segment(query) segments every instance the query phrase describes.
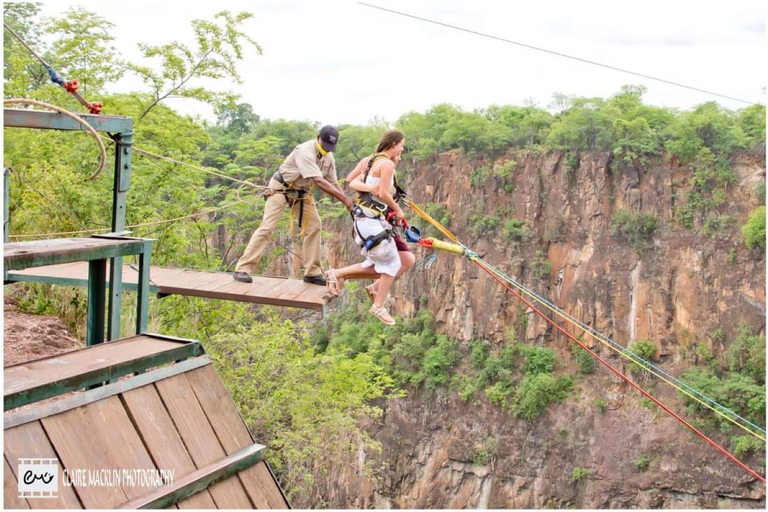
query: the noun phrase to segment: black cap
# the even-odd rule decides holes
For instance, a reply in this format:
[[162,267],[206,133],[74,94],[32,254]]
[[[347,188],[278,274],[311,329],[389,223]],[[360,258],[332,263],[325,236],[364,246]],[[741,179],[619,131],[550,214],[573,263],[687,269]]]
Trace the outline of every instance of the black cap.
[[336,150],[339,134],[336,128],[330,125],[327,125],[322,127],[319,133],[319,136],[323,149],[327,151],[332,152]]

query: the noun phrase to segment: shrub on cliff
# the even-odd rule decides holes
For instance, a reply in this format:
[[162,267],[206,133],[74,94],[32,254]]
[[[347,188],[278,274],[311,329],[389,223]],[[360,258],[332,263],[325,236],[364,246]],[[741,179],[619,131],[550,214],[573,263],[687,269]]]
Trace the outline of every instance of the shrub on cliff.
[[620,208],[615,214],[611,222],[611,234],[614,236],[624,238],[631,247],[638,250],[644,249],[650,246],[650,241],[658,226],[658,221],[653,215],[641,212],[631,212]]
[[526,420],[533,420],[543,412],[548,405],[565,399],[574,385],[571,376],[556,378],[549,373],[527,374],[522,380],[513,397],[512,410],[515,415]]
[[760,206],[750,214],[748,221],[742,228],[742,232],[745,239],[746,246],[750,249],[752,249],[756,247],[764,249],[765,248],[766,232],[766,206]]

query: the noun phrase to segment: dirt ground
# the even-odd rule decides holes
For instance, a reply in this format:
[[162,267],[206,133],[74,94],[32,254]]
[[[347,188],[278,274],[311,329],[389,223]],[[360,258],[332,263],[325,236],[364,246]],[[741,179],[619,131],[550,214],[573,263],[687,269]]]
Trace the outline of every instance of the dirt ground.
[[75,337],[71,335],[61,321],[57,317],[25,314],[20,312],[14,300],[8,297],[4,297],[4,367],[58,354],[76,349],[82,346]]

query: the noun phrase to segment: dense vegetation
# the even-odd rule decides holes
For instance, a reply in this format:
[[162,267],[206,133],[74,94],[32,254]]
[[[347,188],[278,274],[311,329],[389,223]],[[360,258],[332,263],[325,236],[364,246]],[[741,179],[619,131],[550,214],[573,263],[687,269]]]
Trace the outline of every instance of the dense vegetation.
[[[390,328],[370,318],[361,291],[353,288],[348,302],[319,327],[281,320],[270,307],[254,310],[243,305],[175,297],[151,301],[151,330],[201,340],[218,363],[217,368],[258,440],[270,445],[268,459],[296,507],[319,505],[313,475],[327,470],[329,461],[355,461],[359,448],[379,448],[360,425],[382,413],[375,400],[409,391],[457,393],[461,400],[498,407],[533,422],[549,405],[564,400],[575,387],[564,362],[552,348],[521,342],[527,323],[525,314],[505,345],[493,348],[482,339],[466,344],[437,331],[432,314],[424,310]],[[236,64],[244,51],[261,51],[239,28],[248,15],[223,13],[213,21],[195,22],[196,44],[146,46],[141,64],[125,62],[112,48],[109,21],[77,8],[42,24],[35,4],[5,4],[5,20],[65,76],[78,78],[87,97],[104,102],[104,112],[134,118],[137,148],[212,169],[236,179],[263,184],[293,146],[316,135],[317,123],[261,119],[252,107],[227,93],[206,88],[211,79],[238,80]],[[609,151],[620,165],[647,169],[664,157],[691,170],[676,216],[680,229],[715,230],[726,223],[721,210],[733,191],[732,159],[739,154],[758,156],[765,151],[765,106],[755,105],[735,112],[707,102],[686,113],[642,104],[643,87],[627,86],[608,99],[555,96],[552,106],[493,106],[469,113],[447,103],[404,115],[393,124],[407,134],[409,158],[426,159],[441,151],[456,150],[496,162],[476,169],[471,178],[477,186],[493,176],[509,194],[515,160],[498,158],[515,150],[564,152],[568,169],[577,168],[581,152]],[[154,264],[216,270],[229,269],[261,217],[263,205],[248,188],[190,167],[135,154],[127,220],[135,235],[155,238],[152,257]],[[109,231],[112,178],[109,167],[95,181],[87,181],[97,159],[95,145],[83,134],[5,129],[4,163],[11,167],[10,230],[13,235]],[[724,362],[701,349],[701,364],[684,378],[759,424],[765,412],[765,337],[740,330]],[[6,31],[4,43],[4,97],[30,97],[79,111],[77,102],[48,81],[45,72]],[[15,294],[25,309],[63,316],[82,337],[86,290],[31,285],[15,287]],[[336,159],[341,176],[361,157],[372,152],[387,123],[378,120],[366,126],[342,125]],[[472,233],[497,232],[511,246],[528,242],[534,235],[525,222],[504,212],[477,209],[469,215]],[[644,212],[618,210],[610,222],[613,235],[639,250],[649,247],[660,226],[655,218]],[[173,112],[163,101],[170,96],[194,98],[214,105],[218,116],[214,125]],[[750,248],[765,249],[765,206],[754,211],[743,227],[744,244]],[[129,94],[110,94],[110,85],[126,73],[138,73],[147,87]],[[531,276],[538,281],[547,277],[551,269],[544,251],[539,248],[531,257]],[[582,376],[594,372],[594,359],[577,347],[572,356]],[[427,204],[427,212],[450,227],[450,213],[441,205]],[[649,361],[656,355],[653,344],[638,342],[632,350]],[[344,208],[323,199],[323,217],[346,215]],[[738,436],[732,441],[744,453],[756,447]],[[277,245],[264,256],[264,265],[287,249]],[[543,235],[550,242],[563,234],[559,225]],[[713,420],[693,402],[689,407],[705,421]],[[572,478],[577,481],[588,474],[576,470]],[[603,412],[607,403],[598,399],[594,405]],[[637,364],[633,372],[642,377],[644,368]]]

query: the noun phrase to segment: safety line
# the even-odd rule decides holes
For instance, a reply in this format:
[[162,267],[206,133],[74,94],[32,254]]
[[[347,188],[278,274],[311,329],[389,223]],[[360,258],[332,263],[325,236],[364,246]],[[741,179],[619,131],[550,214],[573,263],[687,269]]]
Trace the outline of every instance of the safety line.
[[[685,383],[668,374],[648,361],[633,353],[621,345],[588,327],[528,289],[500,271],[495,269],[500,275],[546,306],[552,311],[561,316],[565,317],[588,334],[593,336],[598,335],[598,340],[605,345],[605,341],[600,336],[619,349],[608,347],[636,363],[642,363],[652,373],[678,390],[732,423],[746,432],[765,442],[765,430],[757,425],[742,417],[734,411],[722,405]],[[420,216],[432,224],[442,232],[447,232],[452,239],[457,238],[437,221],[428,215],[411,200],[410,206]],[[649,368],[657,370],[682,386],[687,388],[727,413],[731,416],[729,416],[709,405],[663,377]],[[755,432],[733,419],[734,417],[762,432],[763,436]],[[467,254],[472,252],[461,243],[456,242]]]
[[[492,267],[495,273],[536,301],[547,307],[550,311],[570,322],[587,334],[615,352],[637,364],[642,365],[648,371],[676,389],[746,432],[765,442],[765,430],[732,410],[710,398],[684,382],[670,375],[660,368],[607,337],[580,322],[563,310],[552,304],[502,272]],[[764,434],[762,436],[735,420],[735,417]],[[691,394],[688,390],[698,395],[701,399]],[[702,398],[717,407],[705,403]]]
[[235,182],[240,183],[253,188],[264,189],[269,189],[269,187],[254,184],[250,182],[234,178],[221,173],[181,161],[172,158],[157,154],[135,147],[132,149],[141,154],[168,161],[181,165],[183,165],[202,172],[210,174]]
[[[143,227],[174,222],[185,219],[192,218],[222,210],[251,200],[259,197],[263,194],[261,193],[254,196],[219,207],[209,210],[171,219],[165,219],[151,222],[135,224],[126,226],[126,228],[132,228]],[[10,235],[11,238],[26,238],[55,235],[64,235],[90,233],[93,231],[109,231],[111,228],[99,228],[89,231],[76,231],[52,233]]]
[[638,385],[621,372],[599,356],[538,309],[499,277],[492,272],[490,266],[472,253],[470,260],[487,273],[525,304],[569,339],[574,342],[623,380],[629,384],[646,397],[651,400],[689,429],[739,466],[744,470],[762,482],[766,482],[765,478],[755,471],[750,468],[733,455],[707,436],[701,432]]

